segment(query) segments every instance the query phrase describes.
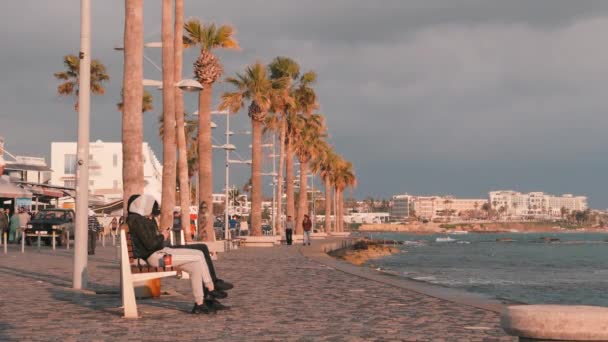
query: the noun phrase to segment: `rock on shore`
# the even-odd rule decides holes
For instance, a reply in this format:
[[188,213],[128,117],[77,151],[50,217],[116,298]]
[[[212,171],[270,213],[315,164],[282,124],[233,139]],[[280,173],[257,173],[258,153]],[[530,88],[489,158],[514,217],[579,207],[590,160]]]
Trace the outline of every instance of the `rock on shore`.
[[398,248],[387,246],[379,242],[367,239],[363,239],[358,241],[352,246],[334,251],[329,253],[332,256],[346,261],[355,265],[362,265],[367,261],[373,259],[380,258],[401,252]]

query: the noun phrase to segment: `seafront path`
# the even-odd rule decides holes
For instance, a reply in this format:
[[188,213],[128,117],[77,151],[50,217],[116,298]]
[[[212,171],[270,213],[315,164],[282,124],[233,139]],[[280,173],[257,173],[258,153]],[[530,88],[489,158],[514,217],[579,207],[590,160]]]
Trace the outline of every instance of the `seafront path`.
[[0,254],[0,341],[88,341],[111,340],[180,341],[203,340],[266,341],[375,341],[515,341],[499,327],[499,315],[493,311],[458,303],[420,293],[399,285],[399,279],[381,275],[374,281],[374,270],[344,264],[326,256],[320,250],[320,241],[314,241],[313,247],[283,246],[271,248],[242,248],[222,254],[216,264],[219,276],[237,285],[222,302],[232,309],[212,315],[189,315],[192,303],[189,281],[163,278],[163,291],[169,293],[158,299],[138,300],[138,306],[141,318],[134,320],[121,318],[119,286],[119,266],[116,246],[98,247],[96,255],[89,258],[89,291],[70,290],[72,266],[71,251],[29,247],[21,255],[16,245],[10,245],[8,255]]

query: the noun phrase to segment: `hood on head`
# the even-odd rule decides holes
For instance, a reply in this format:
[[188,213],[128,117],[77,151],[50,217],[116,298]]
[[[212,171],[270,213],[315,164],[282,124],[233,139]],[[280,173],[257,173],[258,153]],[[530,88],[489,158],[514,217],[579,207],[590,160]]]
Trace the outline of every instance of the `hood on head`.
[[154,205],[156,201],[154,197],[150,195],[144,194],[134,199],[129,207],[129,212],[138,214],[142,216],[150,216],[153,212]]

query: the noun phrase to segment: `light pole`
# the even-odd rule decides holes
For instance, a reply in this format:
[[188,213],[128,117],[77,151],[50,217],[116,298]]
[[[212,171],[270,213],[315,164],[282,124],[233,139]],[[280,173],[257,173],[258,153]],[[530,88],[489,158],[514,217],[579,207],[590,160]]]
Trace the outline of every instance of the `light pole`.
[[78,122],[77,165],[76,211],[74,255],[73,276],[73,289],[81,289],[86,288],[87,284],[87,236],[89,176],[88,172],[89,158],[90,112],[90,73],[91,27],[90,23],[91,13],[90,0],[81,0],[81,10],[80,51],[79,55],[80,61],[79,69]]

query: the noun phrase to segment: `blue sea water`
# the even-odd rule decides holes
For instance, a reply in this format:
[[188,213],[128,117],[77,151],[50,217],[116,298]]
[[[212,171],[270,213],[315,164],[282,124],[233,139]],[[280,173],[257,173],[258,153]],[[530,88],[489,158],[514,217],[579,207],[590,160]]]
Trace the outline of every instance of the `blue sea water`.
[[[522,303],[571,304],[608,306],[608,241],[608,234],[588,233],[533,233],[448,235],[456,241],[438,242],[436,238],[445,238],[447,235],[419,235],[388,233],[373,233],[372,238],[383,238],[405,241],[401,253],[377,260],[370,261],[371,264],[404,277],[435,284],[489,295],[494,297]],[[496,242],[501,238],[511,238],[514,242]],[[546,242],[541,238],[556,238],[560,241]]]

